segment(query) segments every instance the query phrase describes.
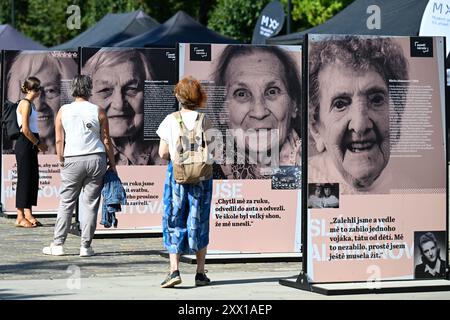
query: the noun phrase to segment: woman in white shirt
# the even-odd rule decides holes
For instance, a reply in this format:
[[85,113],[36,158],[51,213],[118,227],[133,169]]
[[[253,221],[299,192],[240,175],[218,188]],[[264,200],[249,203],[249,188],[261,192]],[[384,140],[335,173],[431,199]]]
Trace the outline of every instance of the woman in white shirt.
[[91,245],[97,223],[97,217],[104,174],[106,174],[108,157],[110,169],[116,171],[113,151],[109,131],[108,119],[103,108],[89,102],[88,100],[91,95],[92,87],[92,81],[89,76],[79,75],[72,80],[71,92],[75,101],[60,108],[56,118],[55,125],[56,149],[61,168],[61,186],[60,201],[54,235],[54,239],[50,246],[43,249],[43,253],[49,255],[64,255],[63,245],[67,237],[70,228],[73,211],[83,188],[83,192],[80,201],[81,243],[80,250],[80,256],[85,257],[95,255]]
[[16,111],[18,125],[21,129],[21,133],[15,145],[15,154],[17,165],[17,178],[16,199],[17,217],[15,226],[29,228],[40,226],[40,222],[32,216],[32,207],[37,205],[39,181],[38,160],[37,155],[39,151],[47,152],[47,146],[40,142],[37,118],[37,113],[33,101],[40,95],[41,89],[40,80],[35,77],[28,77],[21,86],[21,90],[25,97],[19,104]]
[[[163,159],[172,160],[168,166],[164,190],[164,209],[162,226],[163,230],[163,242],[170,255],[170,271],[167,277],[161,284],[161,288],[169,288],[181,283],[181,279],[178,267],[180,255],[184,253],[196,253],[197,263],[197,269],[194,283],[198,286],[208,285],[211,281],[205,274],[205,258],[209,241],[209,223],[212,193],[212,177],[207,177],[198,183],[186,184],[180,184],[175,181],[172,162],[175,158],[176,144],[180,134],[180,125],[184,125],[186,130],[195,130],[196,120],[201,118],[196,110],[205,104],[206,96],[199,82],[190,76],[181,80],[176,86],[174,91],[177,99],[181,106],[179,123],[175,114],[169,114],[160,125],[157,131],[157,135],[161,138],[159,150],[159,154]],[[201,124],[206,143],[211,140],[206,133],[211,126],[205,117],[205,121]]]

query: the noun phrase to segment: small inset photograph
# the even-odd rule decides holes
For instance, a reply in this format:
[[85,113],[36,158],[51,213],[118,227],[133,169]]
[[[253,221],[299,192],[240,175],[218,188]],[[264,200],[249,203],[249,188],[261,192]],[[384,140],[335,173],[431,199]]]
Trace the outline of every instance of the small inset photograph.
[[415,263],[414,274],[414,278],[417,279],[445,278],[446,274],[446,232],[444,231],[419,231],[414,233],[414,259]]
[[308,208],[312,209],[327,208],[339,208],[339,183],[308,183]]
[[271,188],[274,190],[286,190],[301,189],[301,168],[297,166],[281,166],[273,173],[271,183]]

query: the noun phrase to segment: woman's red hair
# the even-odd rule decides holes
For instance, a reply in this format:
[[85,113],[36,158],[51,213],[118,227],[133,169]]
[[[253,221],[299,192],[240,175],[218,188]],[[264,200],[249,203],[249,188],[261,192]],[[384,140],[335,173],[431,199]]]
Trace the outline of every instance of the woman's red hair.
[[204,107],[207,97],[199,81],[192,77],[188,76],[179,81],[175,87],[174,93],[177,97],[178,101],[186,108],[193,110],[199,108]]

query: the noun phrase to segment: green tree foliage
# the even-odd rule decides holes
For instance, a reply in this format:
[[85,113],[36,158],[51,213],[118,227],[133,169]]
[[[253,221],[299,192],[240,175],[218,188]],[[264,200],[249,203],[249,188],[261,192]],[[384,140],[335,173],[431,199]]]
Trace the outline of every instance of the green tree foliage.
[[[33,39],[47,46],[53,46],[64,42],[79,34],[97,22],[108,13],[128,12],[140,9],[161,23],[165,21],[179,10],[183,10],[203,24],[220,33],[240,40],[244,42],[250,42],[255,24],[262,10],[270,0],[124,0],[15,0],[15,27]],[[299,31],[322,23],[347,6],[353,0],[292,0],[292,32]],[[65,12],[70,5],[78,5],[81,10],[81,29],[70,30],[67,26],[67,20],[71,14]],[[11,23],[11,6],[12,0],[0,0],[0,23]],[[288,0],[281,0],[286,9]]]
[[8,2],[9,1],[0,1],[0,23],[10,22],[10,17],[11,13],[10,12],[11,8]]
[[216,5],[209,17],[208,27],[224,35],[246,42],[250,42],[251,40],[255,24],[262,10],[271,0],[218,0]]
[[18,29],[33,39],[38,41],[44,45],[49,46],[63,42],[65,39],[69,39],[76,35],[80,30],[70,30],[67,26],[66,22],[69,15],[65,12],[70,5],[80,5],[80,1],[68,0],[30,0],[28,3],[27,13],[26,17],[23,17],[19,14],[20,19],[17,24]]
[[[300,31],[323,23],[332,17],[348,5],[354,1],[352,0],[291,0],[292,4],[292,11],[293,31]],[[286,9],[287,7],[288,0],[281,0]]]
[[[254,27],[262,10],[270,0],[254,0],[250,1],[244,0],[218,0],[210,17],[208,26],[214,30],[225,35],[238,39],[244,42],[250,42],[252,37]],[[352,2],[354,0],[292,0],[292,32],[298,31],[323,23]],[[288,0],[281,0],[287,16],[287,8]]]
[[[179,0],[90,0],[14,0],[15,6],[15,27],[22,32],[31,38],[47,46],[53,46],[64,42],[71,39],[99,21],[104,16],[109,13],[119,13],[128,12],[141,9],[160,23],[164,22],[179,10],[182,10],[206,24],[208,12],[204,11],[212,6],[215,0],[191,0],[189,1]],[[66,12],[69,5],[78,5],[81,10],[81,29],[70,30],[67,26],[67,20],[70,15]],[[0,24],[11,23],[11,0],[0,0]]]

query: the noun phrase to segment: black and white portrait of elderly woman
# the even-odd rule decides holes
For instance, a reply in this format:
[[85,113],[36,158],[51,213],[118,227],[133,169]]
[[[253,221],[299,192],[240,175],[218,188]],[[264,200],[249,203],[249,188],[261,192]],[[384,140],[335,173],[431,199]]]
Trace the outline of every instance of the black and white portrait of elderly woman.
[[245,159],[244,163],[226,163],[221,166],[220,174],[215,177],[225,179],[254,179],[271,177],[264,173],[265,164],[255,161],[250,165],[249,154],[264,152],[268,154],[276,152],[279,156],[279,165],[300,165],[301,147],[300,131],[301,99],[301,86],[298,62],[294,60],[288,51],[282,48],[273,46],[230,45],[225,47],[217,61],[212,77],[215,84],[225,88],[225,95],[221,113],[228,115],[226,126],[237,141],[237,132],[253,132],[258,135],[257,142],[246,139],[240,149]]
[[[34,103],[37,112],[37,116],[40,138],[43,143],[48,146],[48,150],[46,154],[56,154],[55,141],[55,129],[54,122],[59,109],[64,104],[72,100],[68,93],[63,91],[63,81],[70,81],[77,73],[77,63],[75,59],[71,57],[65,57],[63,52],[27,51],[22,51],[15,56],[7,72],[6,77],[5,100],[15,102],[24,97],[20,90],[20,86],[28,77],[33,76],[41,79],[41,93]],[[12,143],[9,141],[4,141],[3,147],[4,151]]]
[[391,38],[365,38],[353,36],[335,37],[309,43],[309,161],[308,173],[310,183],[337,182],[341,183],[341,193],[389,193],[389,181],[391,177],[389,163],[392,147],[400,138],[400,127],[407,91],[400,93],[401,97],[392,102],[389,95],[389,80],[407,80],[409,76],[408,71],[408,63],[400,45]]
[[158,141],[144,141],[144,80],[154,80],[155,76],[151,63],[144,53],[137,49],[121,49],[103,48],[90,57],[83,66],[82,73],[91,76],[93,83],[93,87],[91,101],[105,109],[110,125],[110,134],[114,146],[116,165],[141,165],[164,164],[167,163],[158,156]]

